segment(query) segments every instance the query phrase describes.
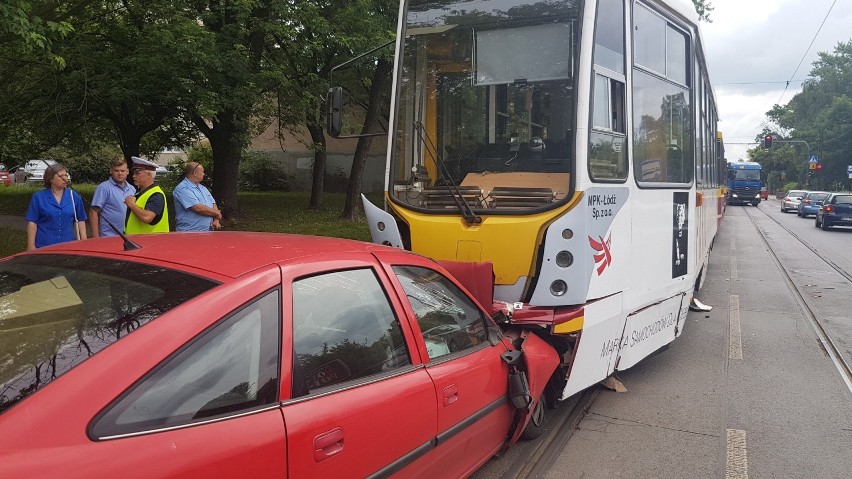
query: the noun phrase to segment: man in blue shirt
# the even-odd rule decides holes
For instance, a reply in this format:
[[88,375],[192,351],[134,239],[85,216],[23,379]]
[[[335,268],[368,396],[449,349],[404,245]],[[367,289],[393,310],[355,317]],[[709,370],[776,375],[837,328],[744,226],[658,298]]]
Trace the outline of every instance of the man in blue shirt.
[[92,238],[118,235],[109,224],[111,224],[124,234],[127,209],[125,202],[125,197],[135,195],[136,191],[135,187],[127,181],[129,170],[126,160],[121,157],[113,160],[110,165],[110,178],[97,186],[91,204],[89,215],[91,222]]
[[188,162],[185,167],[185,178],[174,190],[176,231],[208,231],[221,228],[221,222],[222,216],[212,196],[207,188],[200,183],[204,177],[204,167],[196,162]]

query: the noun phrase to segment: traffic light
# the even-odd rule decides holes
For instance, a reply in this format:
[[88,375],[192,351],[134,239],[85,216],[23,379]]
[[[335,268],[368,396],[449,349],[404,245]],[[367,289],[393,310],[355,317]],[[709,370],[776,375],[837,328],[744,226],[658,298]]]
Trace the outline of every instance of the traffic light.
[[822,167],[823,166],[819,163],[817,163],[815,167],[816,171],[819,172],[821,171]]
[[764,148],[766,149],[770,149],[772,145],[772,135],[766,135],[764,138]]

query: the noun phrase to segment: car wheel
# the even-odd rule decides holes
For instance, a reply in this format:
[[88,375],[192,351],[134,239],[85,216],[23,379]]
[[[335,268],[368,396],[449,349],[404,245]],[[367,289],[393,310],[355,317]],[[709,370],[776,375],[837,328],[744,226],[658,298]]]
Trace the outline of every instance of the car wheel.
[[530,440],[538,438],[543,433],[546,417],[546,399],[543,394],[537,402],[533,411],[531,419],[519,437],[524,440]]
[[818,216],[815,216],[815,227],[819,228],[821,225]]
[[831,228],[825,220],[825,218],[823,218],[821,225],[822,230],[827,231]]

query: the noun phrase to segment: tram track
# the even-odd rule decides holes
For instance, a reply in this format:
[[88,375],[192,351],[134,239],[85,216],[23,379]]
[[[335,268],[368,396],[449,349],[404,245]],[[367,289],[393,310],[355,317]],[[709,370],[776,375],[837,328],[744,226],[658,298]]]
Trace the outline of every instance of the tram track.
[[555,410],[560,412],[551,418],[553,427],[535,442],[533,449],[526,454],[522,454],[501,477],[501,479],[524,479],[542,477],[550,468],[564,448],[597,397],[600,393],[599,386],[594,386],[568,399],[567,404],[563,404]]
[[814,311],[810,306],[801,292],[796,286],[790,274],[771,247],[765,233],[759,227],[752,211],[758,211],[771,220],[800,243],[811,251],[822,261],[841,276],[852,282],[852,275],[827,258],[776,219],[764,211],[758,209],[744,208],[746,215],[752,223],[770,254],[773,261],[781,273],[787,287],[790,292],[795,299],[802,313],[812,327],[819,341],[821,347],[833,362],[850,392],[852,392],[852,368]]

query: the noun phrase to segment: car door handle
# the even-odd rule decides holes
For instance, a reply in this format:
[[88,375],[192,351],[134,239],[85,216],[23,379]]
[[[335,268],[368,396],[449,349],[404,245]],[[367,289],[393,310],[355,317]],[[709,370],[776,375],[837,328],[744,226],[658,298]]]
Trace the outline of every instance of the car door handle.
[[454,403],[458,400],[458,386],[454,384],[447,387],[443,389],[443,404],[445,407],[450,405]]
[[344,445],[344,433],[342,428],[335,428],[335,429],[319,435],[314,438],[314,458],[316,462],[321,462],[343,451]]

